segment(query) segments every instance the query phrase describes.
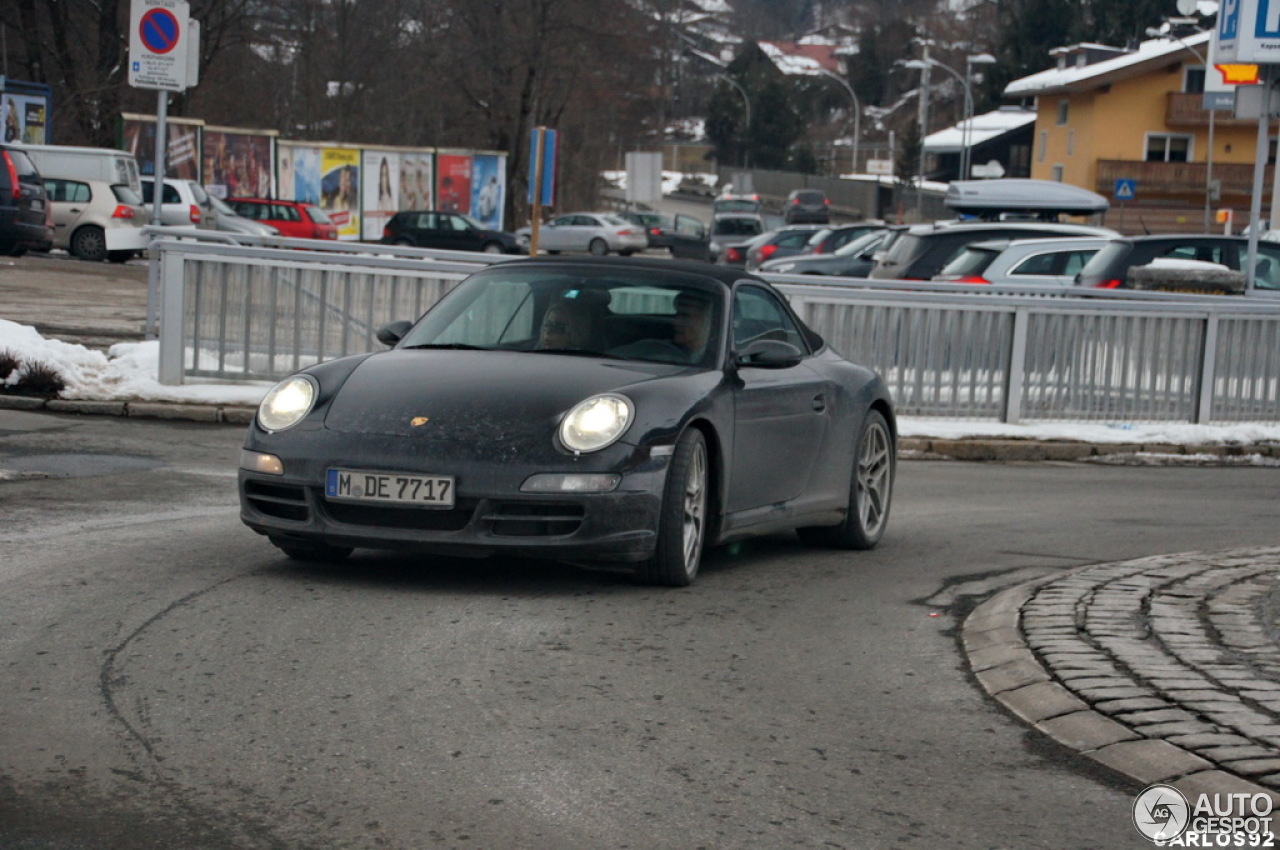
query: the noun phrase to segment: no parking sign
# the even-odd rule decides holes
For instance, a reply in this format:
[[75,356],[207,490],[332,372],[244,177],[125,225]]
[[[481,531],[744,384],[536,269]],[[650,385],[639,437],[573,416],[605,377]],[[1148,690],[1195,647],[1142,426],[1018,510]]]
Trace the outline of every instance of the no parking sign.
[[182,91],[194,84],[189,60],[198,54],[198,43],[193,50],[192,44],[196,30],[189,18],[188,0],[132,0],[131,9],[129,67],[128,82],[133,87],[171,91]]

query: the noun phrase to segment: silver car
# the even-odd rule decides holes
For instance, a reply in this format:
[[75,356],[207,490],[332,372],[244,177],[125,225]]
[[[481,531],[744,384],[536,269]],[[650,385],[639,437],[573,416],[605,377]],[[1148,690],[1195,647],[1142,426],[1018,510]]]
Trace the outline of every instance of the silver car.
[[[184,179],[165,178],[162,198],[160,223],[164,226],[216,230],[217,213],[211,202],[212,198],[197,181]],[[153,221],[154,197],[154,177],[144,177],[141,182],[143,203],[147,209],[147,222]]]
[[1065,238],[1022,240],[1000,239],[971,243],[932,279],[938,281],[989,284],[1073,285],[1075,276],[1095,253],[1110,240],[1099,237],[1069,237]]
[[[625,257],[648,248],[648,238],[643,227],[610,213],[579,213],[560,215],[539,229],[539,249],[551,253],[566,251],[586,251],[597,256],[603,256],[613,251]],[[519,243],[527,248],[531,238],[531,228],[525,227],[515,231]]]
[[216,226],[218,231],[245,235],[266,237],[279,235],[279,230],[271,225],[242,216],[222,200],[213,195],[209,195],[210,201],[217,214]]

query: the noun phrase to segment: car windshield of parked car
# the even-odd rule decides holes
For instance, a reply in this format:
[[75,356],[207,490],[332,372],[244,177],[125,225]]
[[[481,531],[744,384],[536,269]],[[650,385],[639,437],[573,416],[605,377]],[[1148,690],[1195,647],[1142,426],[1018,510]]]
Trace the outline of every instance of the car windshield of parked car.
[[713,212],[717,213],[722,212],[758,212],[761,208],[761,204],[758,200],[740,199],[722,199],[713,202]]
[[884,231],[874,231],[856,238],[837,249],[833,254],[837,256],[856,256],[879,245],[887,237]]
[[[474,274],[441,299],[403,338],[398,348],[476,349],[538,353],[553,352],[667,363],[714,365],[720,349],[720,329],[725,294],[723,286],[696,276],[640,270],[584,272],[580,269],[548,266],[543,268],[495,268]],[[548,346],[545,324],[558,325],[551,330],[560,341]]]
[[713,235],[724,236],[738,236],[747,237],[759,235],[763,232],[762,222],[755,218],[734,217],[716,218],[713,223]]
[[332,223],[330,219],[322,209],[313,205],[304,205],[304,208],[311,219],[314,223],[323,224],[328,224]]

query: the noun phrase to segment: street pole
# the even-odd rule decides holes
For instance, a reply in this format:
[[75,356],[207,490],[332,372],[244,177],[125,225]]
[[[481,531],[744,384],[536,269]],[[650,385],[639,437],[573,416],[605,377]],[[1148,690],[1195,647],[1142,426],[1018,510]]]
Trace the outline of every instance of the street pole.
[[851,173],[858,173],[858,167],[860,131],[860,121],[861,107],[859,99],[851,86],[843,77],[823,68],[819,67],[818,72],[835,80],[842,85],[853,103],[853,117],[854,123],[852,147],[852,162]]

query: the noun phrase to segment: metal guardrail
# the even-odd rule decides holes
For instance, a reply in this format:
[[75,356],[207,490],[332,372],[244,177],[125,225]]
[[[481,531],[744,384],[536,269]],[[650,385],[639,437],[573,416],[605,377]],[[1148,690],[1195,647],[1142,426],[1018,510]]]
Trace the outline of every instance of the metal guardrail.
[[[1280,299],[1085,290],[934,284],[769,275],[805,321],[846,357],[877,369],[890,384],[899,414],[1003,420],[1243,422],[1280,422]],[[217,245],[190,239],[163,238],[151,243],[152,272],[160,293],[160,381],[177,385],[185,380],[270,381],[317,361],[380,348],[374,333],[384,322],[418,316],[470,271],[510,257],[347,243],[317,245],[311,240],[275,240],[297,244],[290,248]]]

